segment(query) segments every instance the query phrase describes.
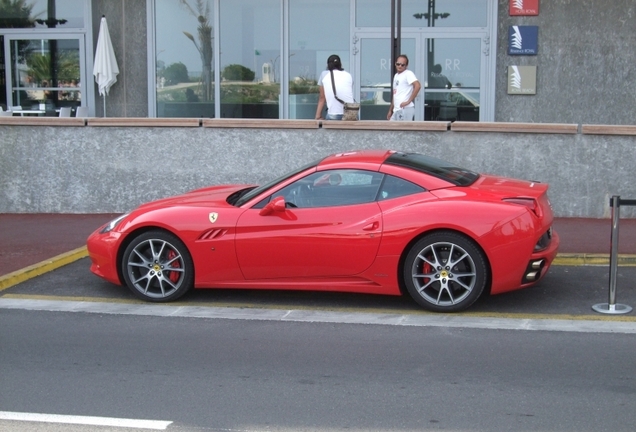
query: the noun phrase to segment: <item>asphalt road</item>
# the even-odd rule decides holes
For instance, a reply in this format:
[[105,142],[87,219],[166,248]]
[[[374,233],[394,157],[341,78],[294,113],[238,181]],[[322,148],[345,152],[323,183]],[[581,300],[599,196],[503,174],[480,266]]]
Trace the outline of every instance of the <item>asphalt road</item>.
[[[136,300],[125,288],[107,283],[88,272],[88,258],[73,263],[0,292],[0,430],[41,431],[50,432],[150,430],[134,422],[160,424],[173,431],[403,431],[442,430],[465,431],[632,431],[636,422],[636,314],[610,316],[592,312],[591,305],[608,300],[608,266],[555,266],[540,284],[529,289],[483,299],[466,312],[448,315],[424,312],[408,298],[351,294],[225,290],[199,290],[170,305],[152,305]],[[64,415],[61,421],[103,419],[132,422],[125,428],[10,420],[15,413]],[[636,307],[636,267],[618,267],[617,301]]]
[[3,411],[168,421],[168,430],[266,431],[401,431],[442,430],[465,431],[632,431],[636,420],[636,347],[633,334],[613,334],[434,327],[215,319],[90,313],[4,310],[0,314],[0,370],[0,406]]

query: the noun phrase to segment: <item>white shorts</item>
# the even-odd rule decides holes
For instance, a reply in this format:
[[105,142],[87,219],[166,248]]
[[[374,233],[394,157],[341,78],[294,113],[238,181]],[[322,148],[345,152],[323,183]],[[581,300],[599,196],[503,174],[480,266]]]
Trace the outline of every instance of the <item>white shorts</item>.
[[408,108],[397,109],[399,110],[394,110],[394,111],[390,119],[392,121],[413,121],[414,119],[415,108],[413,107],[406,107]]

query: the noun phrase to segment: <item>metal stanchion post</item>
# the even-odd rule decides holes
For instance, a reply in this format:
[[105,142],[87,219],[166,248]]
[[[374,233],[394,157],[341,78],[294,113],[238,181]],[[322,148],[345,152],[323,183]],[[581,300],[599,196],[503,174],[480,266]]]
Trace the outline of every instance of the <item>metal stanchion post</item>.
[[610,202],[612,209],[612,225],[610,250],[611,248],[610,259],[609,286],[609,299],[608,303],[600,303],[592,306],[593,310],[600,313],[611,314],[624,314],[632,311],[632,307],[622,304],[616,304],[616,279],[618,263],[618,246],[619,230],[620,208],[620,196],[613,196]]

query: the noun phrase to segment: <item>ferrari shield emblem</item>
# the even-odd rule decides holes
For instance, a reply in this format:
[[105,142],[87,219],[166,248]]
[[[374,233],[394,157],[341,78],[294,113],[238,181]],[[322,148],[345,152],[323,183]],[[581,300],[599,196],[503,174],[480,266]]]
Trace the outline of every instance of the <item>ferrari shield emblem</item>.
[[209,221],[213,224],[217,221],[218,217],[218,213],[216,212],[213,212],[209,213]]

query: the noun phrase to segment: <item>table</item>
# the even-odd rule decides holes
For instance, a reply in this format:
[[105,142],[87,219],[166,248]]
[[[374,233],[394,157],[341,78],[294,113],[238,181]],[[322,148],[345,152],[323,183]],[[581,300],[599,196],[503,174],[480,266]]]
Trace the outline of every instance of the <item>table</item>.
[[16,114],[20,114],[20,116],[29,115],[43,115],[47,112],[44,110],[32,110],[34,109],[28,110],[21,109],[19,110],[12,110],[12,113]]

